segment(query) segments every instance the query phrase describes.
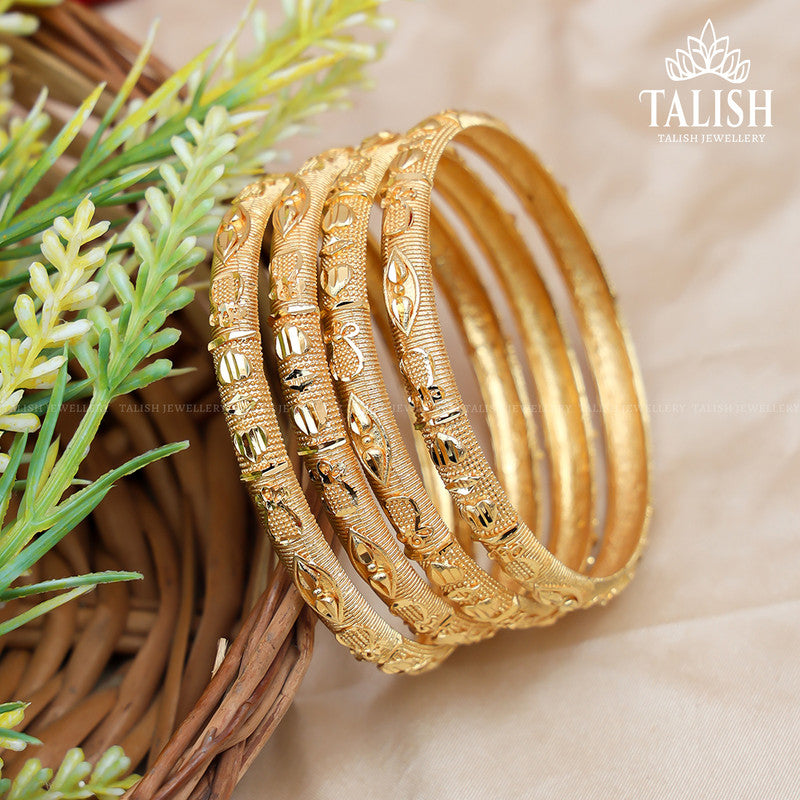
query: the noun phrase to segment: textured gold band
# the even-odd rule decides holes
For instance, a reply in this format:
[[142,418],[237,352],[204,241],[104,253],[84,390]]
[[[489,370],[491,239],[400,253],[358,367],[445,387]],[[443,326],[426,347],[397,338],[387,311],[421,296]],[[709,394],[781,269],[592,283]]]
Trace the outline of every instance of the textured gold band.
[[[646,425],[639,375],[599,264],[563,194],[534,156],[497,121],[484,115],[444,111],[401,136],[383,132],[363,142],[358,150],[336,149],[310,160],[294,176],[272,176],[246,188],[226,215],[217,234],[211,291],[212,351],[223,403],[241,468],[279,558],[291,572],[304,598],[352,652],[390,672],[424,670],[444,660],[454,645],[491,636],[498,628],[550,623],[565,611],[607,600],[628,583],[643,543],[649,512]],[[505,180],[543,233],[572,302],[602,413],[607,489],[604,529],[596,560],[591,554],[598,531],[587,393],[545,285],[512,218],[478,176],[451,149],[454,138],[480,156]],[[295,428],[304,465],[322,493],[329,519],[358,574],[419,639],[406,639],[380,618],[344,572],[311,513],[284,448],[263,368],[257,298],[259,252],[271,215],[270,312],[281,392]],[[424,463],[427,490],[405,446],[384,381],[372,332],[376,284],[370,269],[375,250],[368,233],[370,209],[381,198],[381,291],[399,369],[414,410],[417,430],[461,520],[446,512]],[[542,544],[539,451],[525,377],[472,258],[446,216],[431,206],[434,183],[443,201],[467,231],[504,292],[519,331],[539,402],[551,485],[549,549]],[[455,380],[441,333],[434,295],[436,276],[473,356],[474,369],[487,409],[497,475],[481,451]],[[493,577],[478,565],[460,534],[464,522],[501,571]]]

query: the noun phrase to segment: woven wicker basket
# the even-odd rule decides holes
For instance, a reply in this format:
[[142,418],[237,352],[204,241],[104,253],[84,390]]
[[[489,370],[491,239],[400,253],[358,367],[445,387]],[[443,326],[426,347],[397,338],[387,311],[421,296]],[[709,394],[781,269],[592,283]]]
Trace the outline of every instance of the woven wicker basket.
[[[43,740],[43,746],[7,759],[5,772],[12,775],[31,754],[54,767],[69,747],[80,746],[91,760],[112,744],[121,744],[145,778],[127,794],[128,798],[226,798],[287,710],[310,661],[314,620],[271,553],[238,478],[206,350],[208,308],[203,296],[171,322],[184,331],[171,356],[175,364],[195,370],[118,400],[85,465],[84,477],[93,477],[137,453],[166,442],[189,439],[191,448],[177,456],[154,464],[116,486],[94,514],[37,565],[38,577],[49,578],[101,569],[137,569],[146,577],[138,583],[107,585],[8,635],[0,646],[0,697],[31,700],[26,716],[27,730]],[[43,83],[49,87],[52,99],[73,107],[102,79],[109,87],[94,113],[102,114],[123,80],[140,46],[90,10],[70,2],[41,12],[42,26],[31,39],[14,41],[13,74],[15,100],[29,105]],[[152,93],[170,72],[153,57],[135,90],[140,96]],[[62,438],[68,435],[81,410],[76,408],[61,415]],[[20,611],[19,603],[3,610],[3,615]],[[49,111],[58,120],[58,104]]]

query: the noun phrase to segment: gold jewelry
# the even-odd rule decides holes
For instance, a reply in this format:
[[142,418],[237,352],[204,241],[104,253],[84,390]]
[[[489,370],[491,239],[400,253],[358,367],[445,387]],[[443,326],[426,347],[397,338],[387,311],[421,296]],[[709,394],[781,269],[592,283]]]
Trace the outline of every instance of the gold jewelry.
[[[471,523],[475,537],[502,568],[524,588],[531,599],[531,614],[540,606],[544,618],[609,599],[628,583],[640,551],[649,511],[647,484],[647,445],[639,378],[602,271],[563,194],[533,155],[498,122],[485,115],[446,112],[429,119],[410,132],[388,175],[382,233],[385,299],[392,325],[396,356],[402,360],[407,353],[423,351],[434,370],[432,380],[439,389],[435,396],[422,396],[420,382],[405,374],[408,391],[415,400],[418,426],[441,477]],[[587,576],[570,568],[549,552],[516,512],[478,446],[444,348],[434,302],[430,263],[429,204],[436,169],[444,149],[458,136],[493,167],[513,189],[544,232],[572,298],[605,414],[605,431],[609,485],[606,531],[593,573],[601,577]],[[392,224],[399,217],[409,222],[404,225]]]
[[[339,639],[357,658],[375,662],[385,672],[419,672],[438,664],[452,651],[452,647],[411,641],[394,630],[375,613],[345,573],[314,518],[285,452],[263,367],[257,305],[258,266],[261,241],[271,210],[289,183],[289,178],[273,176],[246,187],[225,215],[216,235],[211,287],[212,353],[222,402],[242,474],[278,556],[292,576],[301,595]],[[301,328],[290,331],[287,327],[277,346],[287,357],[302,350],[307,342]]]
[[[273,214],[273,234],[270,264],[272,312],[270,320],[277,343],[301,336],[304,346],[290,350],[279,346],[279,369],[283,394],[296,428],[305,467],[323,494],[329,519],[357,571],[397,616],[404,620],[415,633],[429,637],[431,641],[457,643],[493,633],[492,628],[455,613],[454,607],[435,594],[412,568],[386,524],[359,463],[359,458],[367,473],[384,479],[395,473],[389,443],[367,404],[352,394],[346,410],[347,429],[339,411],[332,375],[340,385],[357,379],[365,366],[365,352],[359,338],[366,336],[369,313],[352,301],[345,309],[359,321],[332,317],[324,336],[330,348],[327,362],[317,302],[318,237],[320,229],[337,231],[323,238],[322,253],[335,248],[341,257],[349,257],[348,237],[356,216],[353,207],[339,201],[323,215],[323,202],[352,155],[352,151],[332,150],[305,164],[285,189]],[[345,302],[348,265],[344,263],[327,271],[323,264],[323,286]]]
[[[629,582],[643,543],[649,512],[646,425],[639,375],[600,266],[563,194],[533,155],[497,121],[483,114],[443,112],[401,136],[383,132],[363,142],[359,150],[335,149],[307,162],[295,176],[271,176],[245,189],[225,216],[217,234],[211,289],[213,339],[211,345],[221,394],[239,463],[275,549],[305,599],[352,652],[390,672],[425,670],[443,660],[457,644],[491,636],[498,628],[550,623],[566,611],[608,600]],[[506,181],[543,233],[571,297],[602,410],[608,492],[603,540],[593,565],[595,505],[590,421],[582,375],[567,345],[552,302],[529,251],[509,215],[485,185],[451,149],[454,138],[479,155]],[[372,336],[369,212],[377,196],[382,203],[381,294],[387,310],[395,352],[422,441],[459,514],[502,572],[495,578],[484,572],[458,540],[462,520],[448,527],[419,476],[404,445],[382,377]],[[332,525],[360,576],[421,640],[407,639],[382,620],[347,577],[311,513],[284,447],[263,368],[257,298],[259,249],[272,214],[270,312],[280,383],[306,468],[321,492]],[[469,256],[445,217],[430,206],[434,178],[442,196],[471,236],[503,289],[520,332],[540,403],[553,493],[549,549],[542,544],[536,430],[521,369]],[[499,480],[480,450],[455,381],[441,334],[433,292],[434,272],[438,277],[474,357],[477,381],[489,406]],[[431,585],[422,579],[407,558],[420,564]]]
[[[468,606],[468,613],[479,612],[497,626],[519,627],[543,622],[541,609],[536,607],[533,614],[521,614],[519,599],[493,582],[460,547],[430,503],[404,448],[381,377],[370,332],[369,317],[363,303],[366,255],[365,246],[369,199],[391,160],[396,158],[404,141],[388,134],[369,141],[359,152],[359,157],[340,176],[328,199],[321,253],[321,305],[328,310],[322,314],[335,328],[359,330],[358,340],[350,343],[360,351],[358,375],[336,382],[343,407],[365,409],[364,422],[355,424],[355,440],[368,428],[369,444],[382,458],[379,474],[365,465],[373,487],[389,517],[402,533],[405,520],[393,518],[392,511],[405,505],[405,496],[413,500],[415,509],[426,509],[420,527],[428,533],[428,551],[405,548],[410,556],[422,564],[432,582]],[[458,246],[452,232],[448,235],[443,218],[437,220],[437,238],[447,238],[448,255],[437,260],[441,274],[458,269],[458,292],[452,275],[453,289],[465,320],[475,328],[476,344],[483,352],[484,386],[516,394],[523,388],[508,364],[509,356],[497,324],[490,326],[493,312],[464,251],[452,252]],[[532,436],[525,419],[519,420],[508,414],[509,408],[497,396],[495,428],[501,430],[505,424],[521,438],[511,438],[502,454],[507,464],[506,475],[524,476],[527,465],[529,478],[524,490],[533,498],[530,443]],[[508,223],[501,231],[494,225],[488,240],[482,227],[474,231],[487,246],[498,246],[507,238],[512,238]],[[473,192],[474,186],[460,186],[460,195],[474,216],[486,198]],[[441,579],[445,571],[457,579],[448,585]],[[519,255],[527,255],[527,250],[518,243]],[[567,354],[562,338],[559,348]],[[582,424],[578,432],[584,436]]]
[[338,178],[327,200],[320,260],[320,300],[329,348],[329,361],[342,407],[346,409],[350,439],[373,489],[404,545],[406,555],[421,565],[434,588],[455,605],[455,613],[472,621],[464,635],[470,639],[482,638],[520,617],[517,599],[476,565],[455,539],[430,500],[404,446],[383,381],[371,329],[370,310],[367,301],[367,234],[369,213],[378,188],[403,139],[397,136],[385,134],[369,139]]
[[[513,219],[483,182],[450,150],[444,153],[437,170],[436,189],[456,211],[476,238],[509,305],[524,344],[539,402],[545,411],[541,415],[544,431],[545,451],[549,460],[551,507],[548,548],[569,567],[583,571],[596,537],[591,523],[593,512],[593,484],[591,477],[590,421],[586,412],[588,402],[580,369],[576,366],[562,331],[553,302],[529,250]],[[509,491],[513,503],[524,521],[529,519]],[[532,528],[542,540],[541,522],[537,519]],[[494,359],[483,359],[483,368],[490,371]],[[501,484],[508,490],[508,480],[501,474]],[[497,379],[486,378],[489,383],[497,384]],[[475,347],[486,347],[478,342]]]
[[[524,384],[515,373],[513,361],[486,296],[466,254],[440,214],[434,214],[431,242],[443,239],[444,252],[432,260],[440,277],[450,281],[450,298],[459,309],[457,317],[480,358],[473,359],[479,370],[479,381],[483,389],[489,392],[488,414],[496,430],[509,435],[498,463],[504,467],[505,484],[515,486],[524,499],[532,500],[537,486],[530,470],[531,456],[535,461],[536,445],[529,421],[523,413],[513,415],[512,410],[521,411],[520,402],[513,404],[513,397],[524,391]],[[480,224],[485,217],[487,204],[495,200],[482,183],[451,154],[444,158],[452,165],[450,170],[437,175],[437,188],[447,200],[459,199],[457,211],[497,270],[499,259],[518,266],[530,261],[530,256],[509,215],[497,213],[489,226]],[[541,292],[528,300],[536,317],[550,323],[553,332],[543,357],[561,357],[566,366],[568,379],[573,380],[573,392],[584,395],[583,389],[574,388],[579,372],[573,378],[569,356],[550,298],[540,280]],[[505,593],[506,600],[514,603],[515,613],[493,621],[496,625],[518,627],[553,622],[552,608],[544,610],[525,596],[515,598]],[[579,407],[576,427],[570,428],[569,416],[557,423],[576,439],[587,442]],[[585,490],[586,497],[579,497],[579,502],[591,506],[591,485],[587,474],[583,482],[573,481],[571,487],[573,494]],[[548,422],[565,411],[559,403],[548,413]],[[523,488],[513,480],[524,475],[528,466],[528,479]],[[566,506],[571,507],[579,504],[568,494]],[[584,447],[582,464],[587,463],[589,456]],[[323,275],[325,270],[325,245],[323,241]],[[582,533],[577,525],[568,531]],[[512,405],[502,402],[503,396],[512,401]],[[339,202],[332,194],[329,203]],[[528,613],[520,613],[520,603]],[[410,480],[404,474],[403,485]],[[380,421],[385,414],[376,413]],[[495,202],[497,212],[503,211]],[[399,149],[395,141],[394,154]]]

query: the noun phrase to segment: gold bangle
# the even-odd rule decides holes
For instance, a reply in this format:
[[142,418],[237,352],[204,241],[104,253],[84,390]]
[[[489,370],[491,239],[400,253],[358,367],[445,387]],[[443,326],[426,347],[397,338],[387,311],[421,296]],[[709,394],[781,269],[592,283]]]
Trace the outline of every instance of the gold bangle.
[[[528,363],[541,406],[545,448],[550,468],[550,492],[552,504],[547,548],[569,567],[583,572],[596,537],[593,523],[594,483],[592,479],[591,423],[589,419],[587,394],[582,376],[564,336],[554,304],[523,237],[517,229],[513,218],[483,182],[448,148],[438,165],[436,189],[471,230],[506,298],[523,342]],[[541,541],[544,532],[533,526]]]
[[[456,318],[478,356],[474,361],[482,391],[488,391],[490,424],[493,428],[493,443],[506,435],[498,465],[505,470],[506,484],[510,483],[524,499],[534,497],[537,487],[530,466],[536,458],[536,445],[530,428],[532,423],[521,413],[519,395],[525,388],[513,364],[514,358],[503,338],[497,319],[468,256],[442,217],[431,205],[431,249],[442,248],[439,256],[431,259],[437,277],[441,279],[450,301],[456,308]],[[498,215],[491,225],[479,225],[489,201],[494,199],[483,184],[451,155],[453,170],[437,174],[437,189],[446,199],[459,198],[458,213],[495,268],[498,256],[517,264],[524,263],[530,256],[509,215]],[[552,612],[531,604],[525,596],[514,599],[518,609],[520,601],[528,610],[493,622],[504,626],[519,627],[552,622]],[[542,295],[532,297],[533,312],[545,320],[551,319],[558,337],[552,339],[547,355],[561,353],[569,368],[569,356],[548,295],[544,289]],[[590,491],[588,477],[583,485],[573,485],[574,491]],[[379,421],[388,413],[377,403],[374,407]],[[577,434],[586,438],[579,413]],[[323,241],[322,269],[326,270],[325,245]],[[549,416],[561,413],[562,407],[557,405]],[[339,200],[333,195],[328,199],[332,205]],[[381,381],[370,375],[373,386]],[[345,253],[344,266],[352,263]],[[507,481],[508,475],[522,482]],[[512,399],[517,396],[516,410]]]
[[[495,393],[496,406],[492,411],[496,413],[495,429],[509,423],[521,439],[509,442],[516,451],[508,454],[508,471],[517,470],[525,478],[525,460],[529,468],[532,455],[527,420],[516,420],[508,412],[512,408],[500,401],[504,393],[509,400],[522,389],[509,362],[511,358],[488,300],[483,293],[474,270],[466,253],[458,247],[454,234],[447,229],[440,215],[436,215],[437,224],[431,230],[431,240],[443,248],[440,258],[432,260],[438,266],[440,277],[451,281],[451,292],[458,307],[457,317],[462,313],[468,318],[461,321],[473,329],[473,343],[483,351],[483,386],[490,386]],[[407,459],[400,435],[393,420],[389,402],[378,371],[372,374],[361,374],[371,398],[370,407],[378,421],[391,420],[384,428],[391,444],[393,459]],[[520,627],[543,622],[541,611],[538,607],[533,615],[521,613],[518,599],[504,590],[502,596],[506,608],[514,608],[516,612],[491,620],[497,626]],[[326,247],[323,239],[322,272],[346,266],[355,273],[354,280],[346,285],[357,295],[363,259],[354,259],[346,253],[340,262],[325,256]],[[413,467],[403,466],[401,484],[425,495]],[[452,548],[448,546],[448,554],[458,553],[459,572],[467,557],[472,574],[478,566],[457,546]],[[392,501],[391,487],[384,485],[376,487],[384,506],[390,506]],[[510,231],[492,229],[488,245],[497,245]],[[385,164],[397,152],[398,142],[393,147],[385,146],[381,161]],[[533,497],[535,490],[532,473],[528,468],[528,481],[521,490]],[[351,383],[339,387],[346,405]],[[346,178],[347,192],[361,190],[361,184],[351,185],[350,178]],[[333,193],[329,199],[332,209],[341,199]],[[471,189],[462,188],[464,198],[471,197]],[[488,232],[479,229],[476,234],[479,238]],[[371,298],[383,295],[372,290]],[[481,584],[473,583],[473,593]],[[478,576],[486,574],[480,569]]]
[[[435,283],[447,304],[467,346],[487,421],[493,457],[500,481],[521,517],[535,530],[540,530],[541,508],[540,481],[536,473],[536,461],[541,453],[537,440],[536,425],[530,409],[532,405],[515,350],[507,339],[496,309],[486,291],[477,268],[466,247],[441,211],[431,204],[431,261]],[[496,243],[485,228],[471,231],[475,239],[491,247]]]

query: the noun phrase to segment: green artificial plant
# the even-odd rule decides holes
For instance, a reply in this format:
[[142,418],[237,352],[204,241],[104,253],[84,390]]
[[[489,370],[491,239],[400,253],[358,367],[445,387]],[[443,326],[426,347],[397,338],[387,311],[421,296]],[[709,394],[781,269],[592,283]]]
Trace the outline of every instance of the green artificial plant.
[[[90,482],[79,480],[79,470],[113,399],[171,375],[174,366],[164,354],[180,335],[168,319],[193,299],[192,271],[207,255],[221,205],[274,158],[281,140],[300,131],[320,112],[343,106],[352,87],[364,83],[363,64],[377,57],[380,47],[359,39],[367,27],[385,31],[391,23],[381,12],[382,0],[283,0],[283,20],[273,27],[252,3],[231,35],[216,48],[209,48],[173,74],[146,99],[132,99],[155,40],[152,28],[123,86],[99,114],[95,109],[107,90],[100,84],[82,101],[62,127],[52,125],[46,85],[27,110],[12,101],[9,37],[30,35],[37,27],[34,5],[55,5],[59,0],[28,0],[24,13],[11,9],[12,0],[0,2],[0,102],[0,601],[35,596],[36,604],[0,623],[0,636],[102,583],[139,577],[131,572],[95,573],[36,583],[26,580],[33,566],[99,504],[117,480],[186,446],[182,441],[145,452]],[[35,800],[119,795],[130,783],[128,762],[118,748],[113,748],[92,768],[77,749],[70,751],[55,775],[32,758],[13,781],[0,780],[0,798]],[[0,746],[20,750],[35,739],[12,729],[23,721],[24,699],[0,706]],[[64,402],[82,397],[88,403],[73,435],[64,443],[55,433]],[[252,30],[256,46],[243,56],[238,49],[243,30]],[[38,191],[60,167],[63,174],[48,192]],[[82,143],[78,156],[67,162],[64,153]]]

